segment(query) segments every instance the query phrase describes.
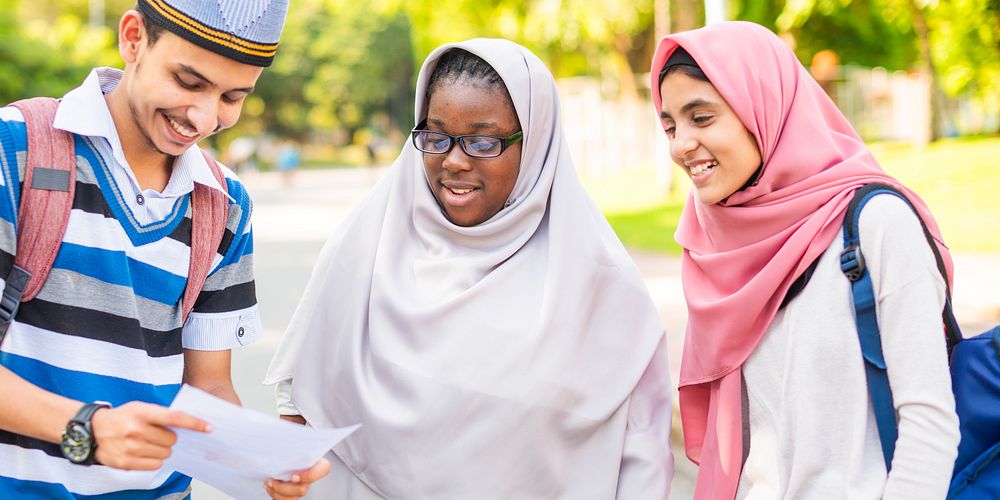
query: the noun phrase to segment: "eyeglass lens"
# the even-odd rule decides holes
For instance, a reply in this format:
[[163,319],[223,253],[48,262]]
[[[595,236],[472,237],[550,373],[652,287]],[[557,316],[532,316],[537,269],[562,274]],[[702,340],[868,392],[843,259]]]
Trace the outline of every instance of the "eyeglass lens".
[[[485,157],[497,156],[502,151],[502,139],[485,136],[465,136],[458,139],[464,152],[470,156]],[[419,131],[415,133],[416,145],[422,151],[430,153],[446,153],[450,148],[453,140],[451,136],[445,134],[428,131]]]

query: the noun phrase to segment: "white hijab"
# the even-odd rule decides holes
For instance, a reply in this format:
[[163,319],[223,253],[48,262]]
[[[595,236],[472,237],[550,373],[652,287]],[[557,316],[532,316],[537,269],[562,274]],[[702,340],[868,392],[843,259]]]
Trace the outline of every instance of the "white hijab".
[[505,40],[476,39],[437,48],[425,61],[416,84],[416,121],[426,116],[425,91],[438,59],[449,49],[462,48],[486,60],[503,77],[524,133],[521,167],[509,205],[487,221],[474,227],[458,227],[446,218],[430,190],[419,151],[408,141],[392,168],[326,244],[303,297],[268,372],[265,384],[293,379],[292,401],[313,426],[324,427],[363,423],[363,427],[334,451],[357,477],[388,498],[515,498],[565,496],[573,484],[609,484],[613,497],[625,427],[625,403],[652,358],[664,328],[634,264],[578,180],[560,127],[558,98],[553,77],[539,59],[523,47]]

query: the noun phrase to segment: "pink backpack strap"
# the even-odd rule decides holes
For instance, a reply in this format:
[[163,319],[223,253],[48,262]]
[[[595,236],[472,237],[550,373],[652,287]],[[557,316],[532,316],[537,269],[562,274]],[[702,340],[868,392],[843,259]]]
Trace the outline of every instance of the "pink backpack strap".
[[33,299],[42,288],[60,247],[68,223],[75,191],[76,167],[73,135],[53,127],[59,101],[51,98],[38,97],[15,102],[11,105],[20,110],[24,118],[27,134],[27,156],[17,223],[17,246],[14,266],[7,278],[0,306],[0,339],[11,322],[21,302]]
[[[192,232],[191,241],[191,255],[186,287],[182,299],[183,318],[185,322],[190,314],[211,270],[212,263],[224,236],[228,215],[228,198],[224,193],[195,182],[194,190],[191,195]],[[202,149],[206,162],[222,189],[227,189],[224,175],[215,160]]]

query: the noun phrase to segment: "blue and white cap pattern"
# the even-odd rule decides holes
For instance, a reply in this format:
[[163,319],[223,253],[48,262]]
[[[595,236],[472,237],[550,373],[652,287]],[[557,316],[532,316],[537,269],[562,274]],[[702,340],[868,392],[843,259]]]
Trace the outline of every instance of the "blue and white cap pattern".
[[279,38],[285,21],[289,0],[138,0],[138,9],[149,22],[154,22],[169,31],[197,45],[243,63],[265,67],[270,65],[276,52]]

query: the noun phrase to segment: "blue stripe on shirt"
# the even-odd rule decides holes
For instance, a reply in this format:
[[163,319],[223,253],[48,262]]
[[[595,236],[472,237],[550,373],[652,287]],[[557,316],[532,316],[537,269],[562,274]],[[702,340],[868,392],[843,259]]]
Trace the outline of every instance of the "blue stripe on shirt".
[[96,495],[71,494],[64,485],[37,481],[19,480],[0,476],[0,499],[19,499],[94,500],[153,500],[169,495],[183,492],[188,489],[191,481],[189,477],[175,472],[159,487],[154,490],[128,490]]
[[[47,391],[80,401],[106,401],[117,407],[131,401],[139,401],[166,406],[172,402],[180,388],[181,384],[154,385],[113,377],[60,368],[40,361],[6,352],[0,352],[0,364],[35,386]],[[88,355],[82,351],[81,356]]]
[[177,198],[173,205],[172,211],[164,219],[145,224],[140,223],[132,213],[131,207],[124,201],[120,190],[103,158],[88,139],[77,136],[76,153],[86,159],[89,163],[107,202],[115,217],[120,223],[134,245],[138,246],[159,240],[168,235],[175,229],[184,217],[190,202],[190,193]]
[[26,125],[22,122],[0,121],[0,146],[2,146],[3,162],[4,167],[2,172],[6,189],[2,201],[0,201],[0,217],[16,226],[16,216],[20,193],[20,181],[16,152],[26,150]]
[[111,284],[131,287],[136,295],[168,305],[177,304],[186,285],[186,277],[179,276],[146,263],[130,258],[122,251],[114,251],[63,242],[52,267],[73,271]]
[[216,269],[218,270],[233,264],[239,263],[243,256],[248,255],[253,253],[253,246],[252,229],[251,231],[238,237],[230,246],[227,250],[226,254]]

